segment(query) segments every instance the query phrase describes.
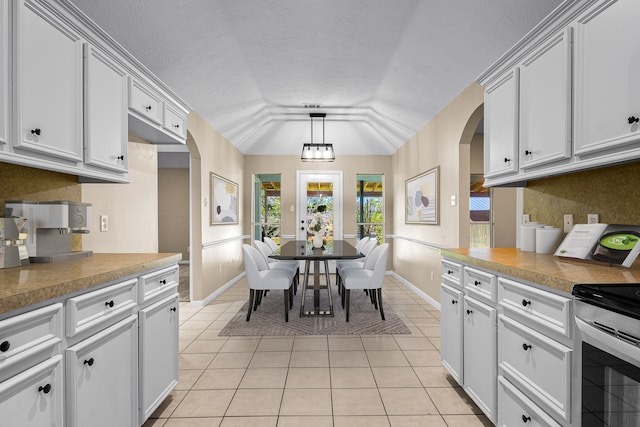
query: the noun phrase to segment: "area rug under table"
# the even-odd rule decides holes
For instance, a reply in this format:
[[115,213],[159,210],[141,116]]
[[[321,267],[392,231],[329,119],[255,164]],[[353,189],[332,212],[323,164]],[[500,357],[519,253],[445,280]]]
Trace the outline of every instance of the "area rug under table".
[[[246,321],[248,301],[220,332],[218,336],[240,336],[263,335],[268,336],[291,335],[358,335],[393,334],[410,334],[411,332],[402,321],[388,306],[384,306],[385,320],[381,320],[380,313],[371,303],[369,297],[360,290],[351,290],[350,319],[346,323],[344,310],[341,305],[336,285],[331,285],[335,313],[333,317],[328,316],[300,317],[300,311],[301,289],[294,297],[293,307],[289,312],[289,321],[285,323],[284,312],[283,291],[271,291],[263,300],[257,310],[252,312],[250,320]],[[313,291],[307,291],[305,310],[313,308]],[[327,305],[327,292],[323,289],[321,293],[322,309]]]

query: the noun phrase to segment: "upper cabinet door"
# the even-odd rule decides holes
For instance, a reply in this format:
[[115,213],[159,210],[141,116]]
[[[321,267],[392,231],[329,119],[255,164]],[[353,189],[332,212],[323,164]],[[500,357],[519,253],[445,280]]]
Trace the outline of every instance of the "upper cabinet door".
[[0,146],[7,143],[8,139],[8,130],[9,124],[8,113],[9,109],[8,100],[9,89],[8,82],[9,62],[8,64],[9,47],[8,43],[9,37],[9,14],[8,12],[9,2],[4,1],[0,3]]
[[640,85],[638,81],[640,74],[640,2],[636,0],[610,0],[601,2],[578,20],[576,26],[576,63],[575,118],[576,122],[575,135],[575,154],[581,155],[611,148],[636,141],[640,138]]
[[486,177],[491,177],[518,172],[518,108],[519,86],[519,68],[516,67],[505,74],[485,90],[485,136],[487,140],[484,145],[484,172]]
[[84,104],[85,121],[84,125],[85,147],[85,163],[113,170],[127,172],[128,153],[127,84],[127,75],[107,57],[95,48],[85,43],[85,62],[84,79],[85,83]]
[[18,25],[16,73],[17,87],[17,111],[19,115],[18,134],[14,139],[16,146],[64,159],[82,161],[82,44],[80,38],[62,23],[54,19],[38,5],[27,0],[17,12]]
[[572,157],[571,155],[571,28],[567,28],[539,47],[523,61],[520,67],[520,167],[524,169]]

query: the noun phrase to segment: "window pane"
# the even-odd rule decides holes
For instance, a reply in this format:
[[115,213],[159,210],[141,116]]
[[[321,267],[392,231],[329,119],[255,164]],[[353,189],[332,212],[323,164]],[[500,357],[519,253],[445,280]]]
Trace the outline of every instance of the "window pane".
[[382,243],[384,218],[383,217],[383,190],[382,175],[357,175],[356,210],[357,239],[367,236],[376,236],[379,242]]

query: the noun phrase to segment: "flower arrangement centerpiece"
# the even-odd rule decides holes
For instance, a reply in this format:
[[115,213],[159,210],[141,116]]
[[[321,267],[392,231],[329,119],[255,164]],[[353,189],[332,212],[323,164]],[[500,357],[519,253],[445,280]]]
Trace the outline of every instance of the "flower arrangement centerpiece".
[[330,220],[328,215],[326,212],[326,206],[320,205],[314,209],[310,209],[307,216],[307,230],[315,235],[313,241],[314,247],[322,247],[324,238],[330,234]]

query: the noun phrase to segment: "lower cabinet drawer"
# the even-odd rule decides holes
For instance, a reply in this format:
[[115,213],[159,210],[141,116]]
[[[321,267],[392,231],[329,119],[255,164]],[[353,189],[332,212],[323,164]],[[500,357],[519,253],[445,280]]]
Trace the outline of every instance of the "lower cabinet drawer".
[[525,392],[546,411],[566,421],[570,421],[571,397],[571,368],[572,350],[565,346],[503,315],[498,316],[498,361],[500,372],[521,390]]
[[62,304],[57,303],[0,321],[0,382],[60,352],[60,344],[62,340],[63,332]]
[[560,427],[560,424],[557,423],[540,408],[522,393],[512,384],[502,376],[498,376],[498,421],[497,425],[500,427],[510,427],[524,425],[534,427]]
[[171,288],[177,286],[179,281],[179,266],[173,266],[171,267],[156,271],[140,276],[139,281],[139,301],[141,305],[152,299],[164,293]]
[[66,304],[66,337],[72,337],[81,333],[93,333],[134,313],[137,306],[137,279],[135,278],[69,299]]

